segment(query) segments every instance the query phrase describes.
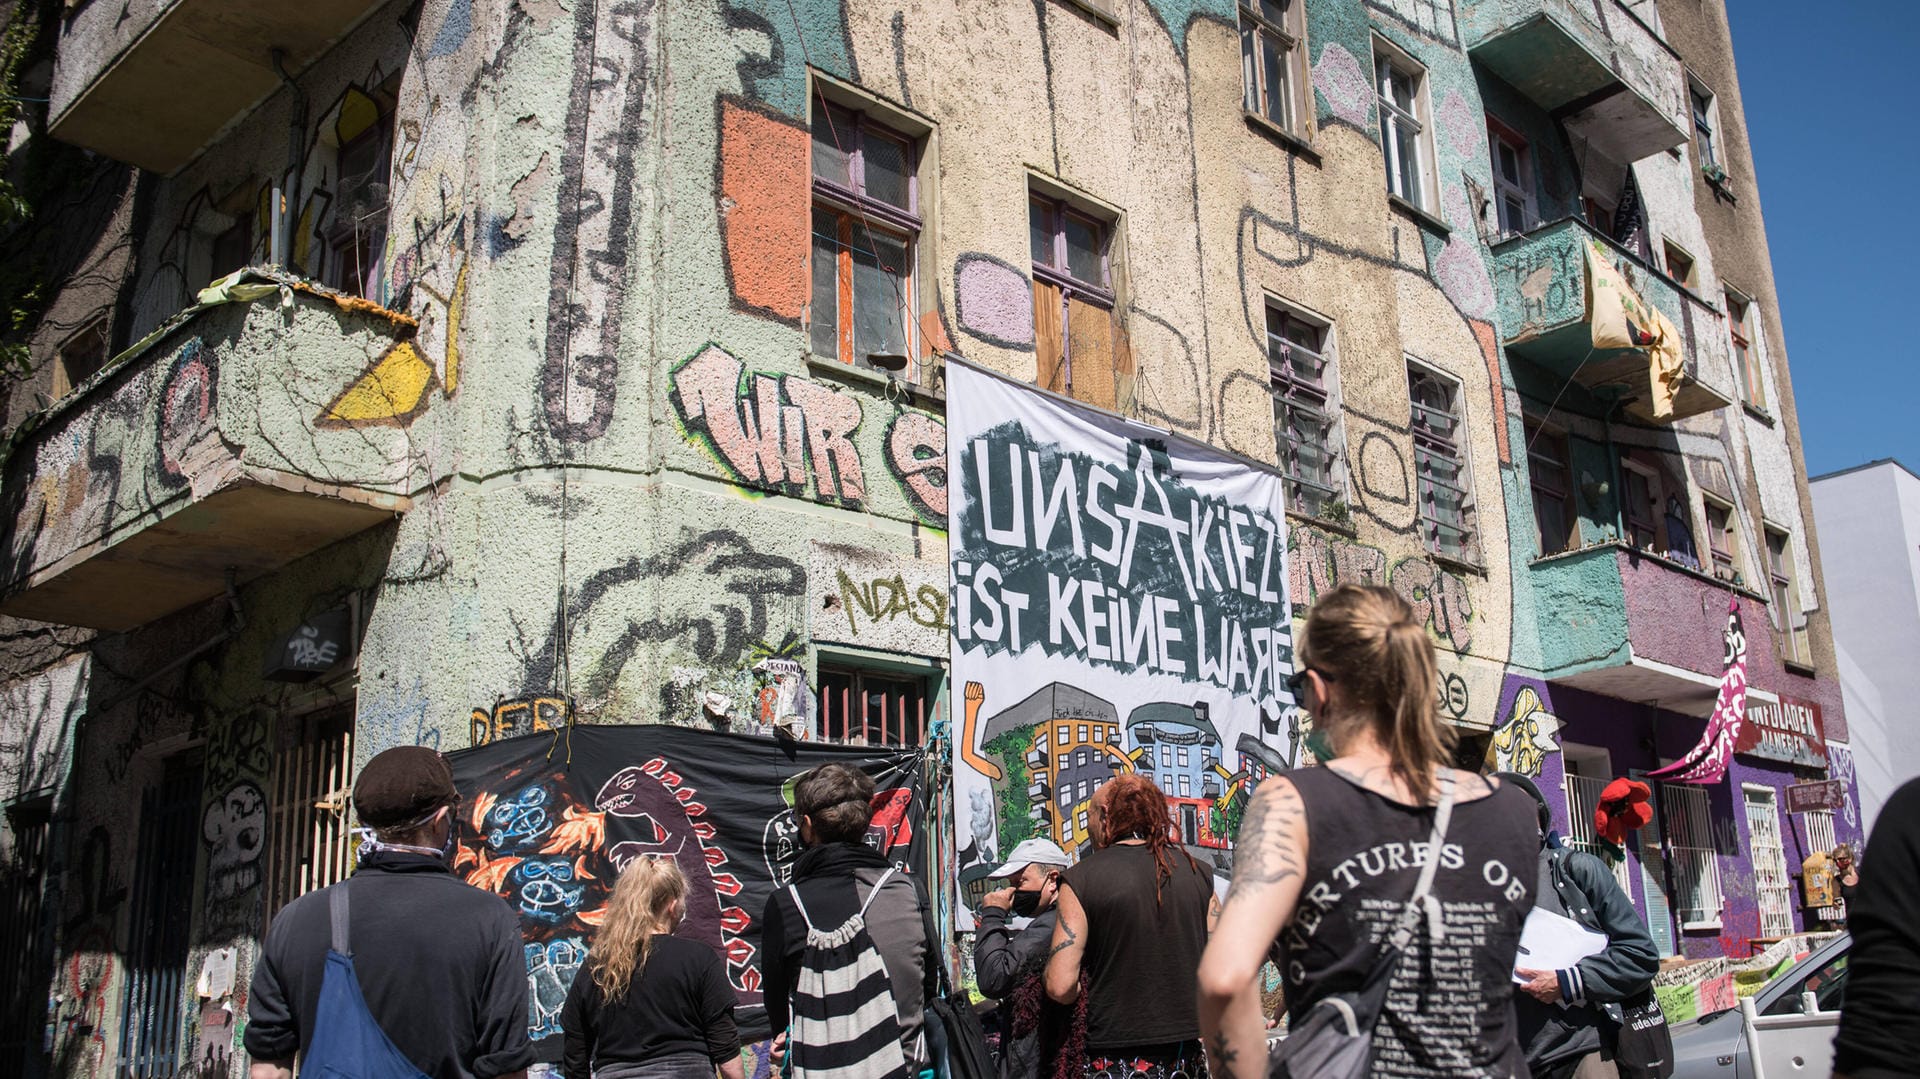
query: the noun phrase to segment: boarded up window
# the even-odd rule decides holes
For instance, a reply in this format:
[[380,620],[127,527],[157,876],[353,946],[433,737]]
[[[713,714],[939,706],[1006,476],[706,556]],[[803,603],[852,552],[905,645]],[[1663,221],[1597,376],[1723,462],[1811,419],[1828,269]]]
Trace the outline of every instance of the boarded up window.
[[1110,226],[1056,200],[1035,196],[1031,203],[1036,383],[1042,387],[1109,410],[1122,410],[1131,395],[1133,376],[1132,358],[1111,284]]

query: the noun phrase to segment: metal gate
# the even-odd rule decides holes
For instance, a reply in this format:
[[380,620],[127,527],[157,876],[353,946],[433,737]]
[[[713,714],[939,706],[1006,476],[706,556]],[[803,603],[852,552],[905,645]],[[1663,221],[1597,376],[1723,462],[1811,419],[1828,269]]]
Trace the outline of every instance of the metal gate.
[[42,931],[41,920],[50,806],[44,801],[11,809],[8,814],[13,843],[10,858],[0,865],[0,955],[8,958],[0,970],[0,1073],[38,1074],[48,986],[51,979],[50,935]]
[[1762,937],[1773,938],[1788,936],[1794,932],[1791,888],[1786,865],[1774,790],[1766,787],[1743,786],[1743,800],[1749,835],[1749,851],[1752,864]]
[[179,1072],[182,1057],[183,1003],[202,787],[202,761],[198,752],[167,759],[160,783],[145,793],[142,804],[127,972],[120,1036],[119,1079],[170,1079]]
[[292,899],[345,878],[352,870],[353,849],[348,824],[352,761],[353,710],[349,707],[295,720],[293,744],[283,744],[274,762],[267,857],[266,912],[268,923]]

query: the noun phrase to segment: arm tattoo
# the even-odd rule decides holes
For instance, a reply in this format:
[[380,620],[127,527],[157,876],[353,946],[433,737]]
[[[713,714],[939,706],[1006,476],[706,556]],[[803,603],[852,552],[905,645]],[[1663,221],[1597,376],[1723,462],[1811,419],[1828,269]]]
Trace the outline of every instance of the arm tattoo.
[[1215,1033],[1210,1049],[1217,1060],[1221,1065],[1232,1065],[1237,1059],[1240,1053],[1230,1046],[1225,1031]]
[[1063,923],[1060,927],[1065,937],[1058,943],[1053,945],[1048,954],[1048,959],[1077,944],[1077,936],[1071,926]]
[[1233,881],[1226,898],[1227,904],[1258,890],[1301,876],[1303,871],[1291,835],[1304,818],[1304,805],[1290,783],[1273,783],[1257,791],[1249,806],[1235,844],[1235,863]]

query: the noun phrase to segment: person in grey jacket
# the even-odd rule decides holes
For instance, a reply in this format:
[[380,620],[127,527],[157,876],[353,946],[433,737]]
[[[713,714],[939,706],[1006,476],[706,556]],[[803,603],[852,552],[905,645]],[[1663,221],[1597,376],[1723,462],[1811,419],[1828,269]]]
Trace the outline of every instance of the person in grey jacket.
[[1619,1074],[1611,1059],[1623,1016],[1622,1001],[1647,990],[1659,969],[1659,956],[1645,923],[1607,865],[1592,854],[1565,848],[1551,828],[1551,809],[1529,776],[1500,772],[1499,778],[1530,792],[1537,802],[1542,844],[1535,904],[1609,938],[1605,949],[1563,970],[1533,970],[1521,959],[1515,973],[1525,983],[1515,987],[1519,1034],[1533,1079],[1588,1079]]
[[[997,1074],[1002,1079],[1037,1079],[1053,1074],[1052,1067],[1044,1067],[1058,1049],[1070,1019],[1071,1009],[1054,1003],[1045,995],[1042,978],[1057,915],[1054,905],[1069,857],[1057,844],[1041,837],[1018,843],[1005,863],[988,876],[1007,885],[984,896],[978,918],[974,956],[977,985],[982,994],[997,1001],[1002,1042]],[[1009,921],[1015,916],[1031,918],[1025,927],[1015,931]]]

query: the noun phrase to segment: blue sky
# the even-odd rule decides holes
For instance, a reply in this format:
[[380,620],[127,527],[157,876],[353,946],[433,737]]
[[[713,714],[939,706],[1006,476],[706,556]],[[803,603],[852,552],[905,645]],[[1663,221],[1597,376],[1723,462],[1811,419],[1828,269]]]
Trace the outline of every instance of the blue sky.
[[1920,5],[1910,0],[1842,0],[1816,5],[1780,0],[1728,0],[1739,76],[1755,155],[1808,472],[1816,475],[1887,456],[1920,470],[1920,345],[1916,345],[1917,275],[1905,261],[1920,252],[1920,120],[1912,106],[1912,75],[1920,65]]

